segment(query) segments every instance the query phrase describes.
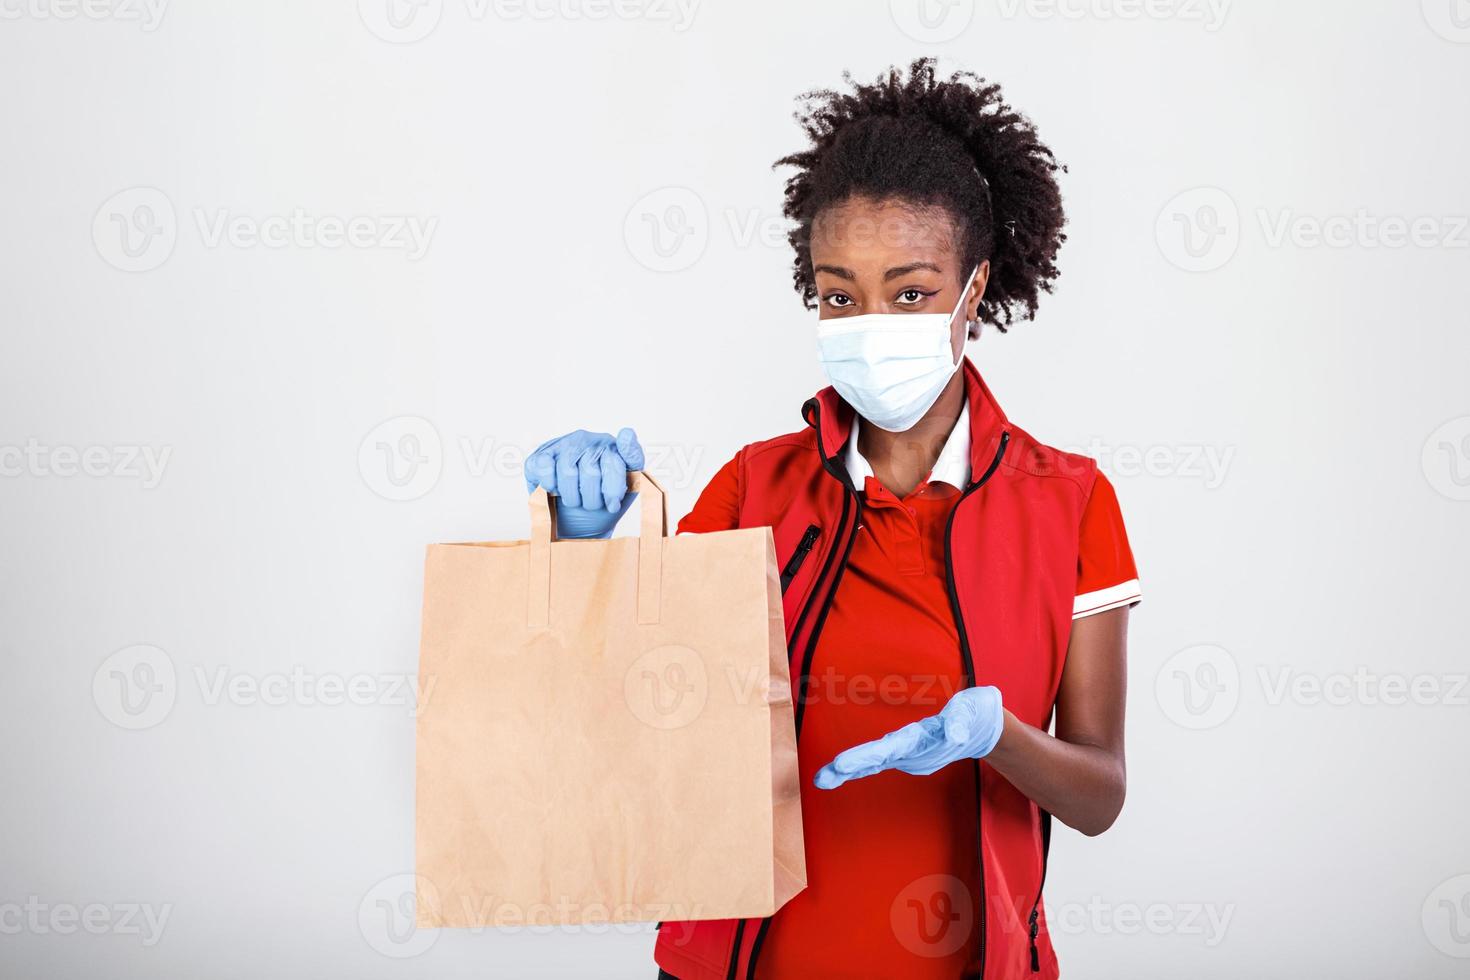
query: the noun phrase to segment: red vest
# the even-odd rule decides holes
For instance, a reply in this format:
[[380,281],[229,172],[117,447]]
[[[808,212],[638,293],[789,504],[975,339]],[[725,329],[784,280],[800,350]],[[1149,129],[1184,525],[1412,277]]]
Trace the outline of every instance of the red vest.
[[[971,477],[952,513],[946,543],[946,583],[960,641],[961,668],[968,684],[998,686],[1008,709],[1025,722],[1043,730],[1049,726],[1069,641],[1078,573],[1079,526],[1097,471],[1093,460],[1042,445],[1008,421],[969,360],[964,365],[971,429]],[[799,741],[806,679],[822,666],[821,630],[861,521],[862,498],[850,480],[842,457],[855,413],[830,387],[803,405],[804,430],[745,447],[727,466],[734,467],[736,493],[707,490],[679,527],[680,532],[771,526],[782,574],[785,619]],[[984,980],[1050,980],[1059,974],[1040,903],[1051,818],[982,761],[976,761],[983,906],[980,928]],[[654,954],[659,966],[683,980],[724,980],[760,977],[760,950],[769,919],[663,923]]]

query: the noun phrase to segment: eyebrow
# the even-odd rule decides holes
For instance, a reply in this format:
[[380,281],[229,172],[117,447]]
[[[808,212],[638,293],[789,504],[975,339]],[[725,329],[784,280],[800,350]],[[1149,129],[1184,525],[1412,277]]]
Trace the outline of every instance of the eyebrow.
[[924,261],[919,261],[903,266],[891,268],[884,274],[884,280],[889,281],[920,270],[930,270],[941,275],[943,271],[937,265]]
[[[920,270],[929,270],[941,275],[944,271],[933,263],[925,261],[920,261],[888,269],[884,275],[884,281],[890,281]],[[827,273],[848,281],[855,281],[856,277],[852,271],[844,267],[823,264],[814,266],[813,273]]]

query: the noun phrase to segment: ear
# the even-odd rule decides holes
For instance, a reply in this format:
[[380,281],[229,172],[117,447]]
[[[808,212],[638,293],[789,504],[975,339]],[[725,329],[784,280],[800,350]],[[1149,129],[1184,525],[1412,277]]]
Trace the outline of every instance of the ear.
[[[988,283],[988,279],[991,267],[988,259],[979,265],[966,300],[965,318],[968,323],[978,323],[979,317],[979,311]],[[978,336],[978,327],[969,333],[969,338],[973,340]]]

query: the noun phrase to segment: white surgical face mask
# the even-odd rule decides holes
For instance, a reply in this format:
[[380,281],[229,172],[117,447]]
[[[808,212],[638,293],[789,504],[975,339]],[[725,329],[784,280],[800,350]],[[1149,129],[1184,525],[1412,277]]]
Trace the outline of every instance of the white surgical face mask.
[[978,267],[963,287],[958,307],[951,313],[899,313],[869,314],[820,320],[817,327],[818,357],[834,389],[866,420],[887,431],[900,432],[912,428],[934,404],[963,359],[954,357],[952,342],[953,323],[962,316]]

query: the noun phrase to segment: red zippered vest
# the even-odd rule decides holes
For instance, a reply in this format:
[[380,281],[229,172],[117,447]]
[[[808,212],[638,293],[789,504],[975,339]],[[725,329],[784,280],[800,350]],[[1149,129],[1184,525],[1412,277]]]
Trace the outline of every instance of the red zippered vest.
[[[1042,445],[1008,421],[968,358],[963,366],[971,424],[971,476],[951,514],[946,543],[946,583],[960,641],[961,666],[967,685],[994,685],[1001,690],[1006,707],[1024,722],[1044,730],[1049,726],[1069,641],[1078,571],[1079,525],[1098,470],[1093,460]],[[784,590],[784,610],[799,743],[806,681],[822,664],[821,629],[861,521],[862,498],[849,479],[842,457],[855,413],[830,387],[803,405],[804,430],[745,447],[727,466],[734,467],[738,493],[713,495],[708,489],[678,528],[683,533],[769,525],[773,529]],[[980,928],[983,980],[1051,980],[1059,975],[1040,902],[1051,818],[982,761],[978,766],[982,904]],[[760,976],[760,950],[769,919],[662,923],[655,951],[658,966],[682,980],[754,980]]]

